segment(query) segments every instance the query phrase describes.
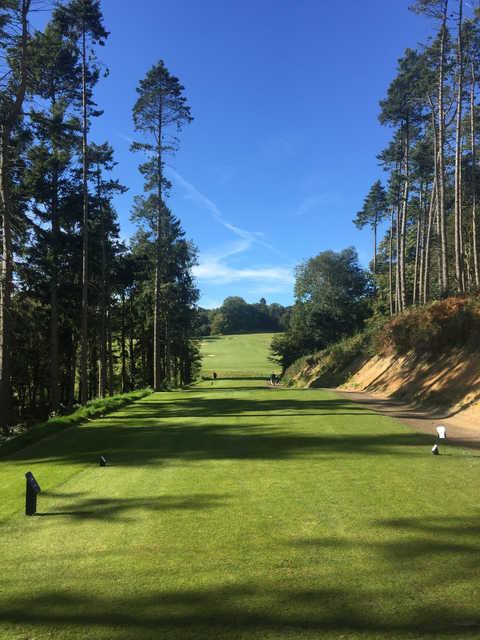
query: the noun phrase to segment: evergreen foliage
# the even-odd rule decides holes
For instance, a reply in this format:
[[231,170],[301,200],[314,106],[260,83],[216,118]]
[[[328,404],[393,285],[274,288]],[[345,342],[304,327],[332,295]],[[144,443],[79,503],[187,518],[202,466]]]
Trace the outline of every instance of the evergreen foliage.
[[[187,384],[197,373],[199,352],[193,341],[197,294],[191,271],[197,252],[185,237],[180,222],[166,205],[166,182],[162,174],[163,155],[173,149],[179,128],[192,119],[179,81],[170,74],[162,61],[140,83],[134,118],[137,130],[144,138],[136,147],[149,155],[142,167],[147,195],[137,198],[132,214],[138,223],[138,231],[128,247],[120,241],[118,219],[112,200],[127,190],[114,176],[116,163],[110,142],[89,140],[91,119],[103,113],[95,102],[95,87],[105,71],[95,52],[105,44],[108,34],[99,0],[73,0],[56,4],[43,31],[30,32],[31,1],[19,0],[1,4],[0,13],[0,244],[0,426],[7,434],[14,423],[26,425],[53,414],[68,412],[76,403],[153,386],[155,357],[160,353],[161,379],[155,388]],[[162,105],[163,130],[157,139],[150,126],[152,111]],[[151,321],[154,308],[158,322]]]

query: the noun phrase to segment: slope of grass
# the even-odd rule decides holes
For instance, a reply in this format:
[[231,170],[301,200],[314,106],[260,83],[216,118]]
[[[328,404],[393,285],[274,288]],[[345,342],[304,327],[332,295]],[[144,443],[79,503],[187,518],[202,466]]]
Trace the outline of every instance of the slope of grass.
[[[327,392],[268,388],[262,380],[238,378],[204,382],[190,390],[153,394],[120,411],[33,445],[0,462],[1,493],[0,510],[0,639],[5,640],[157,640],[205,640],[213,638],[244,640],[479,638],[480,632],[478,558],[480,551],[480,513],[478,505],[479,454],[442,445],[442,456],[430,455],[431,438]],[[23,516],[23,473],[31,469],[42,487],[37,518]],[[97,465],[101,453],[110,461],[105,469]]]
[[270,346],[273,336],[278,334],[268,333],[244,334],[206,337],[202,339],[201,348],[202,358],[202,375],[210,377],[214,371],[221,377],[236,377],[244,375],[267,377],[274,371],[278,373],[279,367],[270,360]]
[[8,439],[0,439],[0,457],[2,457],[49,436],[57,434],[61,430],[115,411],[151,393],[151,389],[146,388],[139,390],[107,397],[94,399],[67,415],[60,416],[55,416],[40,424],[31,427],[27,430],[20,434]]

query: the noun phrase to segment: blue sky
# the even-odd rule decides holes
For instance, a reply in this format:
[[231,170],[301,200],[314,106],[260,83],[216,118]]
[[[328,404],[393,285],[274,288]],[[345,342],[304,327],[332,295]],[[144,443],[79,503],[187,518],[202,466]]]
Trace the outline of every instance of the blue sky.
[[99,143],[108,140],[114,147],[118,164],[116,175],[130,190],[116,201],[123,237],[128,238],[134,229],[129,219],[133,197],[143,191],[142,179],[137,170],[140,157],[129,152],[129,140],[134,137],[131,115],[137,83],[154,63],[163,58],[170,72],[181,79],[195,120],[182,133],[179,152],[168,160],[168,174],[174,185],[169,204],[200,251],[196,272],[203,306],[218,306],[227,295],[240,295],[252,303],[262,297],[285,304],[293,302],[294,266],[323,250],[357,246],[361,262],[366,265],[372,255],[369,231],[359,232],[351,222],[371,184],[382,175],[375,157],[389,139],[390,132],[378,124],[378,105],[395,73],[396,63],[406,47],[425,41],[434,26],[428,20],[408,12],[409,0],[345,0],[338,4],[323,0],[156,0],[102,0],[105,22],[111,36],[99,55],[111,74],[100,82],[94,95],[105,114],[93,124],[92,139]]

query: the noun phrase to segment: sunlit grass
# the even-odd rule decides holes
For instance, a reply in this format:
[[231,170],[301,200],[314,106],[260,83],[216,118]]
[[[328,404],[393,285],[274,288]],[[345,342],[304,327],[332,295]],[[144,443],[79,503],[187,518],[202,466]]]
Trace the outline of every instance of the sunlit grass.
[[[411,431],[405,426],[321,389],[308,391],[269,388],[262,379],[245,380],[240,376],[182,391],[152,394],[117,412],[33,444],[0,463],[1,494],[0,509],[0,639],[5,640],[164,640],[364,639],[480,638],[480,581],[478,571],[480,548],[480,509],[477,501],[480,458],[476,452],[442,445],[440,457],[430,454],[433,437]],[[24,471],[32,470],[44,491],[39,497],[37,518],[23,516]],[[105,454],[110,466],[98,467],[98,456]]]
[[270,345],[273,337],[279,334],[267,333],[259,334],[242,334],[236,335],[214,336],[203,338],[201,343],[202,365],[202,375],[210,378],[214,370],[220,377],[259,376],[268,377],[273,371],[278,372],[279,368],[277,364],[271,360]]

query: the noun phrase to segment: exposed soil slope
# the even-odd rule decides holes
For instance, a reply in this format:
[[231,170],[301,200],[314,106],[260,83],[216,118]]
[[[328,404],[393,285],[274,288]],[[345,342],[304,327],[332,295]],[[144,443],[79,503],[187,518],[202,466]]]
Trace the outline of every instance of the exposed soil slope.
[[362,333],[343,340],[297,362],[287,372],[288,382],[294,386],[315,387],[335,387],[355,393],[364,393],[366,399],[390,401],[389,410],[394,411],[401,405],[403,414],[422,413],[421,419],[448,418],[463,427],[476,429],[480,437],[480,300],[476,298],[448,298],[423,307],[414,308],[381,324],[370,326]]
[[421,358],[412,353],[401,356],[383,355],[375,356],[359,367],[355,374],[341,387],[346,390],[365,391],[378,397],[389,398],[409,403],[414,406],[427,409],[432,416],[454,416],[465,424],[480,425],[480,353],[464,349],[454,349],[436,358]]

